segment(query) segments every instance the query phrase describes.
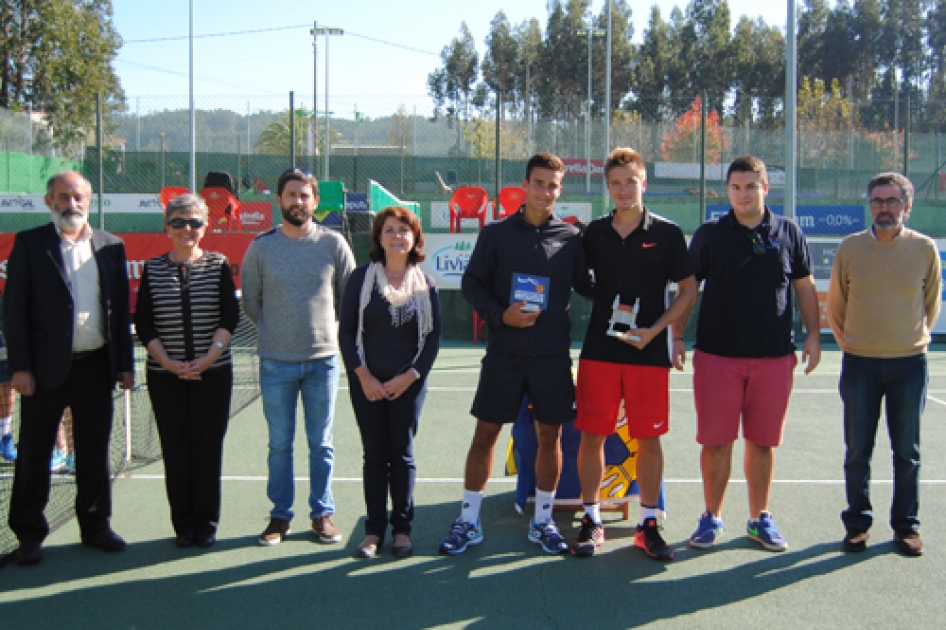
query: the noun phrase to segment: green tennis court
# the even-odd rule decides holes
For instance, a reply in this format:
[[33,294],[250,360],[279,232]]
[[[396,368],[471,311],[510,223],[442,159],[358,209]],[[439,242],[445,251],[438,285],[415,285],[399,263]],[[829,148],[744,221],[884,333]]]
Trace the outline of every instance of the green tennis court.
[[[638,509],[632,505],[630,522],[606,514],[608,540],[593,559],[548,556],[526,539],[527,521],[513,509],[514,479],[502,476],[506,440],[498,451],[482,514],[487,541],[457,557],[439,556],[436,547],[458,512],[463,463],[474,425],[469,410],[483,349],[453,344],[443,350],[433,372],[417,445],[418,475],[414,557],[398,561],[387,551],[371,562],[350,557],[362,534],[361,449],[343,377],[336,419],[336,522],[346,535],[341,545],[318,545],[308,531],[305,438],[297,439],[297,486],[295,532],[280,546],[263,548],[255,540],[266,524],[270,506],[266,498],[266,427],[258,399],[233,419],[226,444],[223,516],[217,545],[210,550],[178,549],[173,543],[160,463],[142,467],[116,483],[114,527],[130,544],[123,554],[108,555],[79,545],[77,527],[71,522],[48,538],[43,564],[33,567],[8,566],[0,572],[0,618],[3,628],[361,627],[384,628],[480,627],[485,628],[620,628],[645,625],[691,627],[940,627],[946,615],[946,516],[946,347],[931,353],[931,384],[923,429],[922,516],[926,554],[920,559],[904,558],[896,552],[886,523],[891,491],[891,461],[885,433],[878,434],[872,494],[877,517],[867,553],[849,556],[841,552],[843,494],[841,407],[836,388],[841,356],[832,346],[813,376],[797,375],[784,447],[779,448],[772,511],[792,548],[780,555],[765,551],[744,536],[747,502],[741,470],[741,448],[737,448],[724,516],[729,529],[714,550],[698,552],[685,545],[703,508],[690,373],[671,376],[671,430],[665,441],[668,518],[663,535],[676,549],[676,559],[664,565],[645,557],[631,542]],[[562,513],[556,517],[566,536],[572,538],[577,521]]]

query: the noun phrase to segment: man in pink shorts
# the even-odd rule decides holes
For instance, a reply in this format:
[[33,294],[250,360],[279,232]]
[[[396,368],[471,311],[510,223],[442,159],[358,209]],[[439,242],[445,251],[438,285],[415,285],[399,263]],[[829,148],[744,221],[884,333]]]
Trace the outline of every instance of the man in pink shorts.
[[[696,297],[696,284],[688,259],[685,239],[679,226],[645,208],[641,199],[647,184],[645,163],[639,153],[627,148],[616,148],[607,158],[604,171],[610,196],[616,207],[612,212],[591,222],[583,237],[587,261],[595,276],[594,303],[579,363],[576,428],[582,432],[578,461],[585,513],[571,551],[578,557],[590,557],[604,537],[598,497],[605,468],[604,441],[616,431],[617,417],[622,398],[625,404],[629,435],[638,441],[637,479],[640,490],[641,517],[635,535],[635,545],[652,558],[669,561],[674,555],[658,530],[656,513],[663,473],[663,459],[660,438],[669,428],[669,371],[672,363],[682,370],[685,353],[682,329],[674,331],[672,346],[668,326],[692,307]],[[673,303],[668,300],[669,284],[679,284]]]
[[[796,360],[793,338],[791,288],[795,293],[807,335],[802,354],[806,375],[820,363],[819,310],[808,246],[798,225],[771,212],[764,202],[769,188],[765,165],[759,158],[749,155],[734,159],[727,172],[727,192],[732,208],[728,214],[707,221],[696,231],[690,245],[690,258],[697,282],[706,281],[699,313],[694,357],[694,393],[697,416],[697,441],[702,445],[701,464],[706,509],[689,543],[693,548],[710,548],[723,531],[721,512],[731,469],[732,448],[741,427],[745,444],[744,473],[747,481],[750,516],[747,526],[748,536],[770,551],[786,551],[788,544],[778,531],[769,508],[775,448],[781,444]],[[685,323],[685,317],[674,326]]]

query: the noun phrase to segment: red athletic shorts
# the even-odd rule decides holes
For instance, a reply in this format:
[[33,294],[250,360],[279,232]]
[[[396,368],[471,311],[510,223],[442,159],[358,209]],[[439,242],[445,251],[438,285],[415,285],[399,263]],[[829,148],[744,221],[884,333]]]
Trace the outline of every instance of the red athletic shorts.
[[693,379],[695,404],[697,415],[697,443],[708,446],[722,446],[737,440],[741,419],[743,438],[761,446],[775,447],[781,445],[788,405],[793,383],[793,371],[798,362],[794,353],[777,358],[737,358],[723,357],[696,350],[693,355],[694,374]]
[[667,433],[669,428],[669,368],[649,366],[629,365],[580,359],[576,391],[577,411],[576,429],[596,435],[608,436],[616,432],[621,401],[625,401],[626,416],[629,435],[634,438],[653,438]]

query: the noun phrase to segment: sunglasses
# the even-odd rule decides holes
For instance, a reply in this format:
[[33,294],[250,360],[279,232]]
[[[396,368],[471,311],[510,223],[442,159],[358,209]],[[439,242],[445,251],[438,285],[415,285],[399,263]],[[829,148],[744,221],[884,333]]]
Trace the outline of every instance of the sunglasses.
[[757,256],[764,256],[766,252],[765,243],[759,233],[753,230],[745,233],[752,246],[752,253]]
[[198,230],[206,225],[202,219],[196,218],[188,219],[178,218],[174,218],[167,221],[165,224],[174,229],[182,229],[186,226],[194,230]]

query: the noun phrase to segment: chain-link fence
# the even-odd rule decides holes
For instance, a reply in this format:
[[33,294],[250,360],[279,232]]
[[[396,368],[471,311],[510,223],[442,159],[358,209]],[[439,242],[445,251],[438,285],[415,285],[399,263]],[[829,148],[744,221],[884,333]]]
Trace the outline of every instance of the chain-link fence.
[[[524,115],[521,103],[505,108],[499,125],[489,102],[448,109],[456,115],[435,115],[427,96],[331,96],[331,112],[312,115],[311,103],[286,97],[201,98],[196,102],[195,128],[197,188],[208,171],[225,171],[234,176],[242,199],[271,202],[278,175],[292,163],[313,172],[320,180],[340,180],[353,198],[366,194],[371,179],[402,199],[419,201],[425,229],[446,229],[430,216],[440,211],[454,188],[464,185],[483,186],[493,198],[500,187],[521,183],[526,159],[535,151],[551,151],[566,159],[568,170],[561,202],[590,204],[592,217],[607,210],[600,165],[606,152],[605,119],[581,107],[570,113]],[[708,206],[725,205],[724,168],[733,157],[749,152],[761,156],[770,167],[770,204],[781,205],[785,155],[784,109],[781,100],[751,98],[707,99],[705,107],[699,95],[681,99],[642,97],[625,102],[610,120],[610,145],[636,147],[648,162],[647,204],[679,221],[688,232],[695,229],[709,213],[700,204],[702,191]],[[936,104],[911,105],[909,99],[851,102],[834,95],[816,95],[799,99],[796,202],[814,206],[862,206],[866,180],[881,169],[906,172],[918,187],[914,218],[926,232],[946,236],[946,222],[938,219],[938,209],[946,188],[943,171],[946,140],[935,122]],[[102,155],[103,193],[156,197],[164,186],[189,186],[190,115],[185,98],[128,98],[125,111],[106,122]],[[60,168],[80,168],[96,186],[99,180],[99,152],[93,141],[81,151],[82,160],[73,163],[53,144],[54,130],[46,129],[40,116],[0,111],[0,231],[12,232],[46,220],[40,197],[18,201],[18,195],[40,195],[46,177]],[[106,207],[106,227],[115,231],[160,231],[160,220],[123,217],[120,207]]]

